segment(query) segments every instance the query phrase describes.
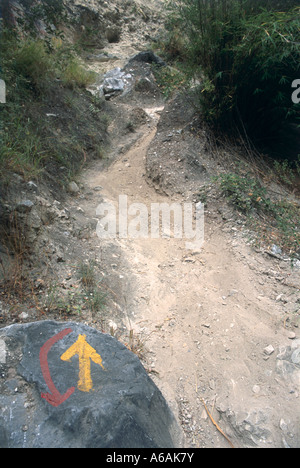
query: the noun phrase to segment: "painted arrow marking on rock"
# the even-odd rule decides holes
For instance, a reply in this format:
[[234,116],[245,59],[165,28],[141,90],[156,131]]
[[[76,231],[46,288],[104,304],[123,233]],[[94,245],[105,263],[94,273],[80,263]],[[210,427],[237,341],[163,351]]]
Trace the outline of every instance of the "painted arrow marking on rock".
[[78,340],[61,356],[61,360],[65,361],[69,361],[73,356],[78,355],[79,361],[79,374],[78,389],[83,392],[89,392],[93,387],[93,383],[91,377],[91,361],[101,366],[104,371],[105,369],[103,365],[101,356],[97,354],[96,350],[89,345],[86,340],[86,335],[79,335]]
[[57,388],[55,386],[51,377],[48,362],[48,354],[53,345],[59,341],[72,332],[72,329],[65,329],[48,340],[43,346],[40,351],[40,364],[44,379],[51,393],[42,393],[41,396],[43,398],[54,407],[58,406],[68,399],[73,393],[75,391],[75,387],[69,388],[65,394],[61,395]]

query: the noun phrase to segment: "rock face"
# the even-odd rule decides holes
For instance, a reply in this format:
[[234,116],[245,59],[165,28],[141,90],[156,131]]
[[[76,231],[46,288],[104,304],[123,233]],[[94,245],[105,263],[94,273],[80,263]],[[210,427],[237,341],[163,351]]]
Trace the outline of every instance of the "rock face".
[[180,433],[174,417],[162,395],[145,371],[137,357],[115,339],[84,325],[72,322],[62,323],[51,321],[44,321],[21,325],[14,325],[0,330],[0,448],[148,448],[181,446]]
[[107,73],[104,77],[103,84],[99,88],[99,95],[103,97],[103,94],[108,101],[111,97],[124,92],[125,88],[129,86],[133,78],[131,74],[125,72],[118,67]]
[[130,64],[134,62],[142,62],[151,64],[155,64],[162,67],[168,65],[161,58],[152,51],[148,50],[149,51],[143,51],[130,58],[129,62]]

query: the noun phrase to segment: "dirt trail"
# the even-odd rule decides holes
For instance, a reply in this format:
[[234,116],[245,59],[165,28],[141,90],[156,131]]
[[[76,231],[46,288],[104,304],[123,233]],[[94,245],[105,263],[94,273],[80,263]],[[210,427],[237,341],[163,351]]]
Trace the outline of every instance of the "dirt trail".
[[[161,389],[181,423],[187,437],[187,445],[197,447],[229,447],[228,442],[212,424],[204,408],[203,400],[215,418],[236,446],[256,445],[273,447],[281,445],[280,420],[288,420],[293,427],[293,413],[298,406],[298,394],[277,377],[276,370],[276,357],[279,349],[290,346],[289,332],[283,326],[281,303],[273,299],[279,293],[276,275],[282,274],[281,264],[274,259],[259,255],[232,231],[225,233],[219,219],[206,212],[205,243],[200,253],[187,251],[184,240],[163,238],[157,239],[119,239],[115,241],[129,266],[123,281],[130,281],[134,277],[132,297],[127,299],[128,326],[144,345],[144,358],[154,380]],[[149,184],[145,175],[145,163],[147,151],[156,133],[156,127],[161,109],[145,109],[151,119],[151,124],[144,126],[144,133],[128,152],[122,155],[105,171],[99,172],[95,166],[85,172],[82,179],[89,190],[100,186],[105,201],[117,203],[119,195],[128,195],[128,204],[138,202],[149,206],[153,202],[182,202],[181,195],[173,198],[161,195]],[[276,350],[269,357],[264,350],[269,344]]]
[[[160,12],[162,0],[135,0],[123,22],[120,42],[107,44],[104,50],[94,51],[108,56],[108,62],[87,60],[86,67],[99,73],[100,82],[108,70],[126,65],[126,73],[132,74],[129,93],[117,94],[103,99],[100,118],[109,121],[107,159],[95,161],[82,171],[76,192],[61,203],[56,200],[54,205],[39,196],[42,208],[53,217],[40,241],[42,255],[44,244],[49,248],[45,270],[40,276],[48,279],[48,271],[54,275],[54,299],[59,299],[57,284],[67,294],[75,295],[79,282],[77,266],[95,260],[96,269],[103,277],[109,294],[107,310],[93,312],[83,307],[75,318],[108,333],[113,329],[116,337],[128,339],[129,334],[138,347],[143,364],[168,401],[185,434],[187,447],[231,447],[228,438],[235,447],[300,447],[300,415],[299,411],[300,371],[299,293],[300,267],[292,269],[289,261],[282,256],[254,248],[247,239],[243,223],[216,191],[211,190],[211,176],[222,170],[231,170],[233,163],[229,148],[226,160],[217,161],[206,144],[204,128],[195,135],[191,123],[195,113],[186,96],[171,104],[163,102],[149,64],[139,63],[135,66],[128,62],[129,57],[148,47],[150,38],[164,28]],[[200,190],[209,186],[205,211],[205,243],[200,251],[187,251],[185,239],[168,238],[167,231],[157,239],[99,239],[96,234],[96,207],[105,200],[117,206],[119,195],[128,195],[128,204],[141,203],[150,208],[151,203],[189,203]],[[227,437],[213,425],[206,408]],[[154,22],[146,15],[148,8],[156,13]],[[91,0],[90,7],[99,7],[99,1]],[[29,321],[33,318],[31,309],[25,315]],[[39,275],[37,282],[42,287],[44,282]],[[117,0],[110,7],[125,3]],[[154,184],[154,178],[162,178]]]
[[[283,447],[300,445],[299,402],[300,372],[291,359],[291,352],[297,353],[300,344],[297,324],[292,317],[293,328],[286,327],[286,320],[294,313],[299,287],[300,271],[291,271],[290,263],[257,250],[249,244],[240,226],[236,226],[220,208],[219,200],[211,200],[205,210],[205,243],[199,253],[186,250],[185,240],[161,237],[157,239],[130,239],[100,240],[95,237],[88,245],[91,250],[106,252],[106,272],[114,297],[111,319],[118,328],[116,335],[126,321],[127,330],[133,330],[134,338],[142,351],[143,363],[173,409],[186,435],[186,445],[190,447],[230,447],[228,441],[210,421],[204,405],[235,446]],[[125,98],[111,100],[114,116],[108,131],[112,140],[110,159],[115,161],[104,170],[102,162],[96,163],[83,172],[81,179],[85,194],[80,201],[80,206],[88,219],[95,219],[96,206],[104,200],[117,205],[119,195],[128,195],[128,203],[142,203],[149,208],[151,203],[183,203],[203,183],[202,160],[189,173],[195,184],[189,195],[181,193],[179,181],[174,196],[162,195],[146,176],[146,158],[153,145],[163,107],[161,98],[135,92]],[[185,178],[180,156],[177,163],[168,158],[170,151],[187,151],[177,139],[189,112],[186,106],[177,103],[164,114],[164,130],[167,141],[170,133],[173,144],[170,148],[163,138],[155,145],[164,172],[172,171],[174,163],[173,181]],[[130,56],[138,51],[141,45],[138,29],[136,33],[123,32],[120,44],[110,44],[106,51],[119,58],[104,64],[89,63],[89,67],[100,73],[124,65]],[[147,116],[133,133],[126,131],[126,123],[137,109],[146,111]],[[208,155],[203,163],[214,173],[216,161]],[[193,141],[191,147],[203,158],[205,154]],[[158,8],[159,2],[151,2],[151,8]]]

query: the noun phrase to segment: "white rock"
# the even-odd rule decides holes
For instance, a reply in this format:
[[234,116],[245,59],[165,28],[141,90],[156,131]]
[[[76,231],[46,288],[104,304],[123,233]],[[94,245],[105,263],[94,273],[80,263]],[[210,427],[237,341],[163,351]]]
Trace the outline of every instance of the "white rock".
[[69,183],[68,187],[68,191],[73,194],[77,194],[81,191],[80,190],[77,184],[73,181]]
[[23,312],[19,315],[19,319],[24,320],[28,318],[29,316],[29,314],[25,312]]
[[271,345],[270,345],[265,348],[264,349],[264,354],[268,355],[268,356],[272,354],[275,350],[273,346]]
[[0,362],[1,364],[5,364],[6,362],[6,352],[7,354],[6,348],[6,344],[4,340],[0,339]]

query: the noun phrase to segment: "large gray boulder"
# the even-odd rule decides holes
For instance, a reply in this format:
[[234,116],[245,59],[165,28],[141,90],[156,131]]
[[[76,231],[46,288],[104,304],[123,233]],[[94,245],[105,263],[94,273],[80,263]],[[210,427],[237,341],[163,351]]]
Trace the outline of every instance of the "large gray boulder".
[[130,65],[134,62],[141,62],[150,64],[154,64],[160,67],[163,67],[167,65],[161,58],[152,51],[148,50],[149,51],[142,51],[130,58],[129,63]]
[[168,448],[181,446],[180,432],[174,417],[161,393],[149,377],[137,357],[114,338],[82,324],[67,322],[42,321],[23,325],[13,325],[0,330],[0,448],[7,448],[157,448],[161,447]]

